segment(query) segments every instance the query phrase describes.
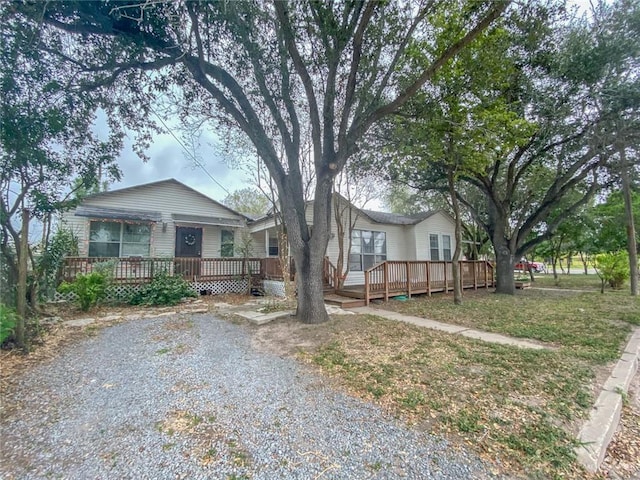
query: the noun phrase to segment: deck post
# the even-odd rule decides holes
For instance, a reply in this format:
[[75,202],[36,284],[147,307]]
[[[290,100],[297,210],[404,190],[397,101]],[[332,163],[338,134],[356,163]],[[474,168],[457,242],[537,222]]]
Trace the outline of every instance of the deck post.
[[489,287],[488,282],[488,265],[486,261],[485,261],[483,265],[484,265],[484,277],[485,289],[487,289],[487,291]]
[[407,289],[408,297],[411,298],[411,287],[410,268],[410,264],[408,260],[406,263],[406,275]]
[[385,302],[388,301],[389,297],[389,289],[388,268],[388,263],[385,261],[383,264],[383,268],[384,282],[385,292],[384,296]]
[[425,264],[426,268],[426,275],[427,289],[427,293],[430,298],[431,295],[431,285],[430,268],[431,262],[426,260]]
[[365,305],[368,306],[370,301],[369,290],[369,271],[365,270],[364,275],[364,280],[365,284],[364,285]]
[[445,262],[441,262],[443,263],[444,283],[444,291],[446,295],[449,291],[448,285],[447,268],[447,263]]
[[473,263],[473,268],[474,286],[474,290],[477,290],[478,286],[477,277],[477,269],[478,263],[479,262],[475,261]]

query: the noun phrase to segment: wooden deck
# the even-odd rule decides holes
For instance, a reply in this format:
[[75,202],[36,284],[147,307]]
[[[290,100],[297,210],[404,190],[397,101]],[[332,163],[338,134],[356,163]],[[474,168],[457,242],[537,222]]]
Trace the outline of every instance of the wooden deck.
[[[453,290],[453,283],[452,262],[410,261],[386,261],[365,272],[365,285],[349,285],[335,291],[336,295],[364,300],[366,306],[372,299],[382,299],[387,300],[391,297],[405,295],[409,297],[419,294],[425,294],[430,295],[436,292],[447,292]],[[495,286],[493,266],[489,262],[483,261],[460,261],[462,289],[471,289],[488,288]]]
[[[257,281],[268,279],[283,280],[278,258],[142,258],[136,257],[108,258],[66,257],[60,273],[60,280],[73,281],[77,275],[106,269],[116,284],[134,285],[148,283],[160,272],[181,276],[190,282],[217,282],[227,280],[245,279],[250,276]],[[444,261],[385,261],[364,272],[364,285],[350,285],[337,290],[337,270],[325,257],[323,277],[329,295],[337,295],[343,298],[327,298],[330,303],[353,306],[360,304],[368,305],[372,299],[388,299],[395,296],[425,294],[430,295],[435,292],[453,291],[452,263]],[[494,273],[492,264],[485,261],[460,261],[462,288],[469,289],[488,288],[494,286]],[[296,269],[291,264],[290,274],[293,281]],[[361,300],[355,302],[348,299]]]

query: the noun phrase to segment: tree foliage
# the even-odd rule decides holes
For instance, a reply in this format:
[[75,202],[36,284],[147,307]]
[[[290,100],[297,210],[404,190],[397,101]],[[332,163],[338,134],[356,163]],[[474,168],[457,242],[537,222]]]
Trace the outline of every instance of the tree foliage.
[[245,188],[239,189],[229,194],[222,202],[225,205],[235,210],[252,218],[258,218],[267,214],[271,203],[268,197],[258,190],[251,187],[247,187]]
[[[29,209],[31,218],[45,224],[47,232],[53,215],[73,205],[73,185],[79,188],[90,188],[98,182],[99,172],[109,179],[118,179],[120,173],[115,160],[122,143],[122,133],[118,127],[102,138],[94,133],[94,121],[102,100],[73,87],[74,76],[59,59],[48,52],[48,47],[65,45],[64,36],[45,33],[38,25],[28,24],[13,16],[15,4],[5,2],[0,8],[0,36],[3,47],[0,52],[0,176],[0,218],[2,263],[6,265],[8,287],[13,288],[17,284],[21,243],[20,214],[22,209]],[[39,272],[29,249],[33,273]]]
[[[276,185],[297,274],[299,319],[313,323],[328,320],[322,297],[322,263],[330,233],[330,201],[334,179],[355,152],[368,129],[405,103],[451,58],[463,50],[508,7],[509,2],[471,1],[457,3],[456,21],[450,30],[432,22],[444,7],[444,2],[296,2],[155,2],[138,0],[121,2],[26,2],[15,8],[22,19],[67,32],[75,41],[66,50],[50,44],[70,68],[76,69],[79,80],[99,88],[117,83],[131,92],[128,104],[120,107],[128,115],[137,118],[135,100],[144,99],[149,92],[159,95],[180,91],[183,118],[194,114],[216,126],[240,130],[250,139]],[[307,225],[301,162],[307,152],[314,170],[313,230]],[[405,58],[412,52],[416,37],[425,45],[425,64],[409,72],[404,83],[399,83],[399,71],[407,71]],[[154,72],[145,78],[140,72]],[[304,141],[307,130],[311,141]]]
[[[458,178],[485,199],[479,204],[466,198],[464,189],[458,189],[458,197],[483,227],[492,241],[498,266],[498,292],[514,293],[513,266],[528,251],[553,235],[563,221],[577,212],[610,177],[606,168],[617,147],[620,119],[626,119],[624,133],[630,138],[637,138],[638,92],[638,77],[632,74],[640,49],[637,4],[621,1],[610,7],[602,5],[592,21],[585,18],[565,19],[561,10],[541,4],[523,6],[483,35],[478,44],[482,49],[468,49],[436,77],[441,95],[449,92],[447,106],[418,104],[407,115],[409,119],[417,117],[424,132],[406,143],[405,159],[392,174],[422,189],[445,190],[447,159],[447,145],[454,146]],[[620,41],[626,48],[617,48]]]

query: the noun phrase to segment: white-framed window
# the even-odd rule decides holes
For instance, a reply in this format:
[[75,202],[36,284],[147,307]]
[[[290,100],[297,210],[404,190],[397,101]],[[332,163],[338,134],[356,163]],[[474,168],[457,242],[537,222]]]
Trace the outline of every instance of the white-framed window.
[[142,224],[128,223],[113,221],[90,221],[89,249],[89,257],[118,257],[141,256],[149,256],[150,251],[151,231],[151,226],[148,224]]
[[278,239],[279,238],[270,236],[268,240],[268,255],[271,256],[278,256],[279,254],[279,244]]
[[364,271],[386,260],[386,233],[366,230],[353,230],[351,241],[351,252],[349,256],[349,267],[350,271]]
[[429,234],[430,256],[430,261],[439,261],[440,259],[439,240],[439,236],[436,234]]
[[442,235],[442,244],[443,256],[443,260],[447,261],[451,261],[452,259],[451,239],[451,235]]
[[433,261],[452,261],[452,237],[448,234],[434,234],[429,234],[429,240],[430,260]]
[[221,253],[221,257],[234,257],[234,232],[231,230],[221,230],[221,247],[220,251]]

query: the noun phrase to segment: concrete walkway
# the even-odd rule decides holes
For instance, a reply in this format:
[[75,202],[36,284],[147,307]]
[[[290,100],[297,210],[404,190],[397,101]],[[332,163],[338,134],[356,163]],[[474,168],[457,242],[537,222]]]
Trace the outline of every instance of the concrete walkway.
[[557,349],[555,347],[527,340],[519,339],[503,335],[472,329],[462,326],[454,325],[418,317],[403,314],[386,310],[367,307],[357,307],[349,310],[358,313],[379,316],[387,319],[409,323],[419,326],[454,334],[458,334],[463,336],[488,342],[538,350],[545,349]]

